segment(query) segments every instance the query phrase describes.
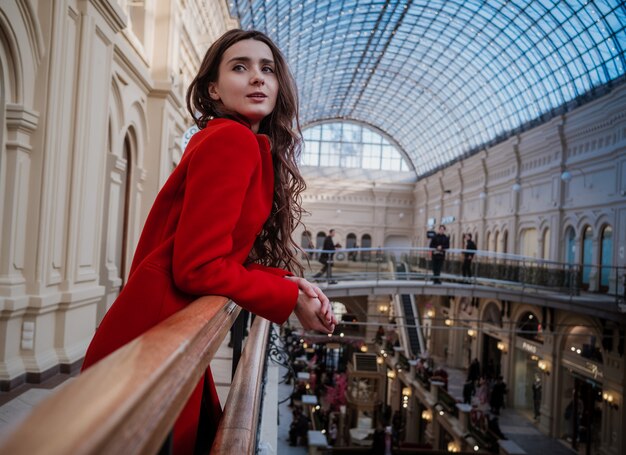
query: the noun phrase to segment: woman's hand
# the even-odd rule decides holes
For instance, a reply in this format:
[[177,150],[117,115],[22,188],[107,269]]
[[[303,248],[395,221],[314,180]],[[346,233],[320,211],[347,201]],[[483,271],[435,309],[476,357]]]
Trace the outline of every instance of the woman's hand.
[[296,316],[306,330],[315,330],[326,333],[333,333],[337,320],[328,299],[320,288],[310,283],[303,278],[295,277],[284,277],[298,284],[300,290],[297,303],[294,312]]

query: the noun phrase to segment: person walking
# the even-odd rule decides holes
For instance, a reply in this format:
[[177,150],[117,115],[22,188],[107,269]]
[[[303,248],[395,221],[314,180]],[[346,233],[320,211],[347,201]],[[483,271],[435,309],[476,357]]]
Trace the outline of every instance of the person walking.
[[446,229],[444,225],[440,225],[439,228],[438,233],[432,238],[429,246],[431,249],[433,273],[434,277],[433,282],[435,284],[441,284],[440,275],[445,258],[445,252],[449,247],[449,239],[445,234]]
[[472,397],[475,393],[475,386],[474,381],[473,381],[468,378],[464,384],[462,393],[463,395],[463,403],[467,404],[471,404]]
[[504,404],[504,396],[507,392],[506,385],[503,381],[503,377],[499,375],[496,381],[491,392],[490,404],[491,410],[495,415],[500,415],[500,410]]
[[319,261],[323,266],[321,270],[313,276],[315,278],[319,278],[326,274],[326,278],[330,281],[332,278],[332,268],[333,264],[334,252],[336,248],[333,239],[335,233],[335,229],[330,229],[329,234],[324,238],[323,248],[324,252],[320,256]]
[[464,256],[462,268],[462,274],[464,278],[472,278],[472,264],[474,256],[473,250],[474,252],[476,249],[476,245],[472,238],[472,234],[468,233],[464,235],[465,242],[463,256]]
[[474,357],[474,359],[471,363],[468,369],[468,374],[467,379],[472,382],[475,383],[479,380],[480,376],[480,363],[478,359]]
[[[159,192],[147,218],[136,249],[127,283],[103,319],[85,355],[83,371],[202,296],[217,295],[228,297],[244,308],[275,323],[282,324],[293,312],[306,330],[332,333],[337,322],[328,299],[318,287],[295,275],[304,271],[297,257],[298,248],[291,239],[292,230],[298,225],[302,211],[298,201],[305,186],[296,162],[301,142],[298,125],[296,88],[283,55],[273,42],[261,32],[234,29],[225,33],[210,46],[187,93],[187,109],[200,131],[192,137],[180,162]],[[176,455],[204,452],[210,447],[221,416],[221,409],[210,367],[193,390],[173,427],[173,451]]]

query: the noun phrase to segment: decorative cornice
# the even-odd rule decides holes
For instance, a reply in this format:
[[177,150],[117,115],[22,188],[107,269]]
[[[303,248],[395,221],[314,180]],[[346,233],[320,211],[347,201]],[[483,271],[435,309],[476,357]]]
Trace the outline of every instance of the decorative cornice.
[[115,34],[127,27],[128,23],[128,19],[126,14],[114,0],[87,0],[99,11],[107,23],[112,29]]

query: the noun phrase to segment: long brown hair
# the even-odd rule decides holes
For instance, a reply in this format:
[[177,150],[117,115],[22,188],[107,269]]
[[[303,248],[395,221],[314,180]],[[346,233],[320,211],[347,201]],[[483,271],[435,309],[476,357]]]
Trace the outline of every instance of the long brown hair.
[[230,112],[218,101],[213,100],[209,95],[208,88],[210,82],[217,82],[219,66],[223,55],[227,49],[239,41],[251,39],[263,42],[270,48],[273,56],[279,88],[275,107],[271,114],[261,121],[258,133],[267,135],[270,140],[273,158],[274,176],[274,197],[271,213],[265,224],[261,233],[257,236],[248,260],[275,267],[282,267],[301,275],[304,270],[295,253],[301,248],[292,240],[291,234],[300,222],[303,211],[301,207],[301,193],[306,187],[297,165],[297,159],[300,153],[302,140],[298,116],[298,102],[296,85],[282,54],[269,37],[258,31],[247,31],[235,29],[227,32],[212,44],[205,55],[198,73],[189,86],[186,97],[187,107],[197,126],[202,130],[212,118],[230,118],[246,124],[249,123],[235,112]]

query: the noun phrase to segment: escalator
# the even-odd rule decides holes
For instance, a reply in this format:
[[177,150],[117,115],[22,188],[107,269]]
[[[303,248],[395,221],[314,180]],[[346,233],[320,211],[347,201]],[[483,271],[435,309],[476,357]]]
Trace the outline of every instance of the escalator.
[[[406,322],[405,331],[406,329],[406,338],[408,342],[410,351],[410,357],[414,356],[417,357],[425,350],[423,335],[421,331],[420,315],[416,310],[416,306],[414,300],[414,296],[409,294],[403,294],[399,296],[400,307]],[[407,269],[409,270],[406,263],[400,262],[395,265],[396,279],[408,279]]]

